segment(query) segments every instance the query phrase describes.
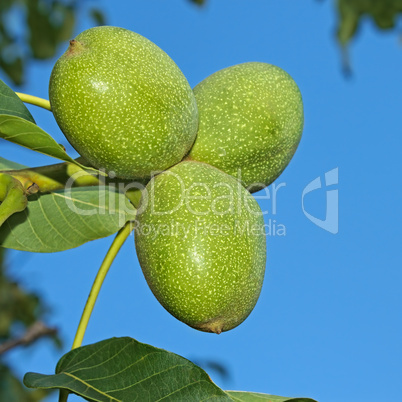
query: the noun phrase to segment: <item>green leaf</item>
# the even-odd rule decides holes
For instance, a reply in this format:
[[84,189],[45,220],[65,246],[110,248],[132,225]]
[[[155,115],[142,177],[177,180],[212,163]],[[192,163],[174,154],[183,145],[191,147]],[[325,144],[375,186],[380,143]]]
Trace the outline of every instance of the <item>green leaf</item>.
[[23,102],[22,102],[12,89],[7,86],[1,79],[0,82],[0,114],[14,115],[15,116],[20,117],[33,123],[35,123],[35,121]]
[[203,401],[207,400],[222,401],[231,401],[226,393],[219,388],[211,381],[206,372],[186,359],[170,352],[142,343],[127,337],[113,338],[72,350],[62,357],[57,364],[55,375],[45,375],[33,373],[27,373],[24,378],[24,384],[31,388],[49,389],[54,388],[63,388],[81,396],[90,401],[106,402],[129,401],[139,401],[143,402],[160,400],[183,401]]
[[205,0],[189,0],[192,2],[200,6],[204,5],[205,4]]
[[13,1],[14,0],[2,0],[0,3],[0,11],[3,12],[3,10],[7,10],[12,5]]
[[0,171],[7,170],[16,170],[25,169],[28,167],[18,163],[8,160],[4,158],[0,157]]
[[73,163],[84,169],[96,170],[82,165],[70,157],[52,137],[38,126],[22,118],[10,115],[2,114],[0,116],[0,138],[4,139],[32,150],[64,161]]
[[360,17],[359,13],[353,8],[352,4],[345,3],[344,1],[340,0],[338,3],[339,14],[340,14],[337,32],[338,41],[342,46],[346,46],[351,39],[355,34],[357,30],[360,21],[359,17]]
[[[16,40],[15,35],[11,34],[5,27],[2,20],[0,19],[0,67],[16,85],[22,85],[24,80],[23,76],[25,68],[25,59],[21,52]],[[0,13],[0,17],[2,16]]]
[[76,6],[74,1],[69,4],[59,1],[52,1],[44,2],[40,0],[30,0],[28,3],[27,24],[30,31],[29,43],[34,57],[38,59],[47,59],[53,57],[55,54],[59,43],[71,38],[75,23]]
[[96,8],[92,8],[89,13],[92,19],[94,20],[95,24],[99,26],[107,24],[106,23],[106,19],[104,14],[100,9]]
[[227,391],[227,393],[234,401],[245,402],[304,402],[317,402],[312,399],[308,398],[293,398],[277,396],[259,393],[246,392],[236,391]]
[[134,219],[136,210],[124,195],[116,191],[112,186],[108,187],[84,187],[57,191],[46,194],[37,193],[28,197],[28,206],[23,212],[12,215],[3,225],[0,229],[0,243],[2,247],[33,252],[57,252],[77,247],[89,241],[105,237],[117,232],[128,221]]
[[27,4],[27,24],[30,31],[29,42],[34,58],[41,59],[45,59],[53,57],[55,55],[57,47],[56,34],[56,30],[52,22],[52,15],[50,6],[54,4],[53,2],[47,5],[39,0],[30,0]]
[[0,228],[8,218],[15,213],[23,211],[27,206],[28,201],[26,196],[25,191],[21,183],[16,179],[8,174],[0,173]]
[[338,29],[338,39],[341,45],[346,46],[355,35],[362,19],[367,16],[372,17],[378,28],[383,30],[395,28],[396,19],[402,15],[402,0],[389,0],[385,1],[375,0],[337,0],[337,4],[339,16]]
[[75,16],[76,10],[74,7],[62,4],[63,3],[55,3],[54,9],[60,12],[64,15],[62,24],[59,26],[56,37],[58,42],[64,42],[70,40],[73,36],[73,32],[75,24]]

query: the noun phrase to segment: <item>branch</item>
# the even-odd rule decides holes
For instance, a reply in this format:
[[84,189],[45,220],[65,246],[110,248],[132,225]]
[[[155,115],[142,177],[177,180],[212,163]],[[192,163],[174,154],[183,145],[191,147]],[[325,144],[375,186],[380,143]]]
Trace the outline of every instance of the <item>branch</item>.
[[74,182],[74,186],[94,186],[99,185],[99,179],[93,174],[91,174],[72,163],[65,162],[63,163],[55,164],[33,168],[4,171],[8,174],[19,180],[23,185],[25,189],[27,189],[34,184],[36,184],[39,192],[48,192],[58,190],[64,188],[67,182],[72,175],[76,174],[77,178]]
[[[70,178],[74,177],[73,187],[108,185],[112,183],[117,183],[121,182],[128,184],[132,181],[128,180],[113,179],[106,177],[101,180],[94,174],[84,170],[72,163],[66,162],[62,163],[25,169],[2,171],[20,181],[25,189],[29,193],[40,192],[44,193],[59,190],[65,188],[67,182]],[[137,188],[133,188],[127,187],[125,194],[135,207],[138,207],[141,191]],[[139,181],[145,185],[147,180]]]
[[38,339],[43,337],[57,335],[57,329],[48,327],[43,323],[41,321],[37,321],[29,327],[26,331],[22,336],[18,338],[12,339],[1,344],[0,345],[0,355],[16,347],[21,346],[26,346],[32,343]]

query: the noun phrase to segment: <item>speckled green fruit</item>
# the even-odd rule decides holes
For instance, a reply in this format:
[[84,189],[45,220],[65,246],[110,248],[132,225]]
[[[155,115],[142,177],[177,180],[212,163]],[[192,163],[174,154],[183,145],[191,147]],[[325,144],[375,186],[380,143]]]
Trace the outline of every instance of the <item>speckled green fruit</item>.
[[116,27],[102,26],[84,31],[71,41],[68,49],[55,64],[50,79],[49,94],[52,110],[59,126],[73,147],[94,166],[113,173],[118,177],[130,179],[150,177],[153,171],[162,171],[179,162],[188,151],[194,141],[198,125],[198,114],[195,99],[187,80],[172,59],[156,45],[140,35],[128,30]]
[[301,138],[304,120],[301,94],[294,80],[284,71],[278,67],[265,63],[252,62],[233,66],[219,71],[208,77],[194,88],[199,112],[199,129],[195,143],[190,152],[189,159],[206,162],[242,180],[245,185],[252,193],[272,183],[284,170],[293,156]]
[[247,190],[233,177],[205,163],[184,161],[152,179],[148,184],[142,198],[136,223],[135,238],[137,255],[145,277],[151,290],[162,305],[175,317],[192,327],[202,331],[220,333],[231,329],[243,322],[253,309],[259,296],[264,276],[266,259],[266,243],[263,218],[259,205]]

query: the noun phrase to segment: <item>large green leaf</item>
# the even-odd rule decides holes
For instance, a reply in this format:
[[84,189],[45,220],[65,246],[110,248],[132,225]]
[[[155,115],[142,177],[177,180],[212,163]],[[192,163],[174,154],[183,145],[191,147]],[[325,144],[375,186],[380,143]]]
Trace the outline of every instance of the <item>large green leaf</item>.
[[211,381],[206,372],[186,359],[172,353],[137,341],[128,337],[108,339],[91,345],[81,347],[69,352],[61,358],[56,367],[56,375],[45,375],[33,373],[27,373],[24,378],[25,385],[31,388],[49,389],[54,388],[63,388],[81,396],[90,401],[106,402],[129,401],[151,402],[160,400],[171,401],[203,401],[207,400],[222,401],[231,401],[231,398]]
[[0,137],[17,144],[38,152],[67,162],[71,162],[85,169],[89,169],[70,157],[54,139],[47,133],[35,124],[28,121],[22,118],[10,115],[2,114],[0,117]]
[[15,116],[20,117],[33,123],[35,122],[31,114],[24,104],[11,88],[10,88],[0,79],[0,114],[14,115]]
[[277,396],[259,393],[246,392],[236,391],[227,391],[227,393],[234,401],[245,402],[304,402],[317,402],[312,399],[308,398],[293,398]]
[[113,187],[83,187],[57,191],[47,194],[38,193],[30,196],[28,206],[24,211],[15,214],[8,218],[0,229],[0,245],[4,247],[33,252],[55,252],[70,249],[81,245],[89,241],[108,236],[116,232],[129,220],[135,219],[135,209],[125,196],[121,193],[114,191]]

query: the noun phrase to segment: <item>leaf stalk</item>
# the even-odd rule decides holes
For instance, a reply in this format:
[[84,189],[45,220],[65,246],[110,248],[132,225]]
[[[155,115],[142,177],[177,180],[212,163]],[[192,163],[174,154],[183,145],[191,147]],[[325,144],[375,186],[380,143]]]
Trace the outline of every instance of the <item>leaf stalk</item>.
[[[125,226],[118,232],[109,249],[99,269],[94,281],[80,320],[73,343],[72,348],[73,349],[80,347],[82,343],[89,321],[102,285],[113,262],[125,241],[128,238],[134,227],[133,222],[127,222]],[[65,389],[60,389],[59,398],[59,402],[67,402],[69,393],[69,391]]]
[[40,107],[49,111],[51,111],[51,106],[49,101],[48,100],[24,93],[16,92],[16,94],[23,102],[34,105]]
[[125,241],[133,230],[134,226],[133,222],[130,221],[118,232],[107,253],[101,265],[94,281],[80,320],[72,347],[72,349],[80,347],[82,343],[90,317],[99,294],[102,285],[111,265]]

